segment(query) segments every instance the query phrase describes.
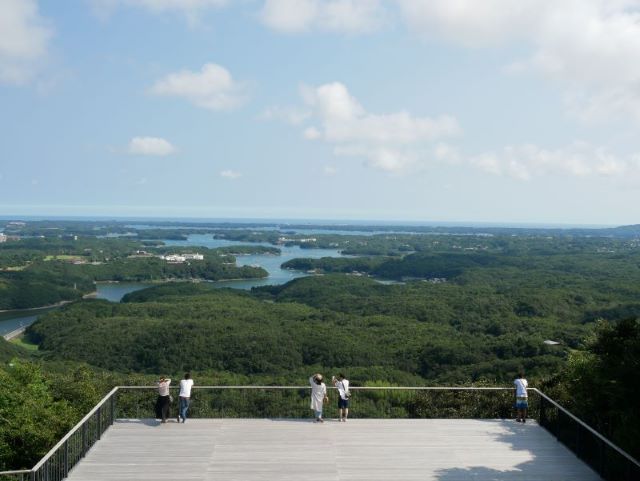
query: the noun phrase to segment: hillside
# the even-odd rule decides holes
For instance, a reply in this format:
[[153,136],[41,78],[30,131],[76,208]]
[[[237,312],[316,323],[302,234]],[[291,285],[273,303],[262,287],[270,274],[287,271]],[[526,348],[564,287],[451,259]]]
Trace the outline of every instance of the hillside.
[[405,286],[384,286],[367,279],[328,276],[299,279],[279,288],[257,290],[252,294],[227,290],[207,290],[197,286],[185,286],[162,286],[133,294],[122,305],[101,301],[83,301],[49,314],[28,329],[28,336],[53,359],[82,361],[99,367],[127,372],[178,373],[185,369],[227,371],[243,375],[284,376],[293,371],[302,380],[310,369],[347,369],[351,372],[376,372],[376,378],[391,380],[399,375],[420,376],[424,381],[462,383],[483,378],[507,382],[519,368],[526,367],[532,375],[550,373],[561,364],[565,352],[543,344],[544,339],[554,338],[568,345],[577,345],[589,329],[581,323],[559,324],[548,318],[533,319],[516,315],[504,296],[491,297],[487,291],[421,283]]

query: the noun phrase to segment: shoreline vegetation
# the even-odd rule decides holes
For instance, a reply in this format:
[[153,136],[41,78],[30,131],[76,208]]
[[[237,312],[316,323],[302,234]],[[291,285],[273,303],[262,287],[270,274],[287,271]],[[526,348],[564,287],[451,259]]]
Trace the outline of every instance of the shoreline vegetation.
[[[54,309],[60,307],[75,301],[68,300],[70,301],[61,301],[57,303],[43,306],[39,306],[21,309],[10,309],[0,310],[0,314],[7,313],[12,313],[21,314],[25,313],[29,311],[37,311],[41,310]],[[84,298],[89,298],[87,294]],[[97,294],[97,292],[93,292],[95,293],[90,294]]]
[[[237,246],[209,249],[205,247],[175,247],[156,242],[150,246],[141,241],[124,238],[105,239],[94,236],[81,237],[75,234],[38,238],[28,237],[5,242],[0,247],[0,309],[8,311],[20,310],[57,305],[61,302],[78,300],[94,292],[96,282],[163,282],[176,280],[203,281],[216,281],[238,279],[259,279],[268,277],[268,272],[260,267],[237,265],[235,256],[228,253],[280,253],[277,248],[261,246]],[[26,265],[25,269],[17,270],[11,269],[17,265]]]

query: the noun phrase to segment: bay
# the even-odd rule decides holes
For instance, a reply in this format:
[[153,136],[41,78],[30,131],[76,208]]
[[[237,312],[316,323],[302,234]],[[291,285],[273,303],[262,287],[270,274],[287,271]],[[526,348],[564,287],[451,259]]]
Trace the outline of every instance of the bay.
[[[236,260],[238,266],[260,266],[268,272],[268,277],[259,279],[226,280],[211,283],[216,287],[223,287],[249,290],[254,287],[269,285],[279,285],[310,274],[302,272],[282,269],[281,265],[291,259],[303,257],[311,258],[334,257],[344,257],[338,249],[303,249],[298,246],[277,246],[281,251],[281,255],[265,254],[237,255]],[[186,240],[164,240],[165,245],[177,247],[188,247],[196,253],[198,247],[216,248],[243,245],[260,245],[270,247],[275,247],[268,243],[244,243],[222,239],[214,239],[211,234],[190,234]],[[108,282],[96,284],[96,291],[95,298],[103,299],[113,302],[119,302],[127,294],[159,284],[140,282]],[[0,314],[0,334],[6,334],[20,327],[27,326],[34,322],[42,314],[47,312],[56,307],[13,311],[8,311]]]

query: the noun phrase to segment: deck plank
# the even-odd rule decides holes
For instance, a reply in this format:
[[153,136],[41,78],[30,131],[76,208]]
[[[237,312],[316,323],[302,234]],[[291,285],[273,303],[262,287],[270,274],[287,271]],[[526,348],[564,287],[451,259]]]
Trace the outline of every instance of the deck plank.
[[323,424],[296,420],[236,419],[190,419],[184,425],[173,422],[160,424],[152,420],[118,420],[67,477],[71,481],[149,480],[238,481],[392,481],[469,481],[533,481],[595,481],[601,478],[535,422],[524,425],[508,420],[389,420],[353,419],[344,424],[329,420]]

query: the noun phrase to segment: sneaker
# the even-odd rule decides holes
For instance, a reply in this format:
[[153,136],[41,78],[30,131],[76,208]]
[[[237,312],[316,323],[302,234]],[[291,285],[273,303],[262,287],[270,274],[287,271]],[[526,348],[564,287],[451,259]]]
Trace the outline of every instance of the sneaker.
[[526,423],[526,419],[522,419],[522,423]]
[[321,418],[318,418],[318,422],[322,423],[325,421]]

